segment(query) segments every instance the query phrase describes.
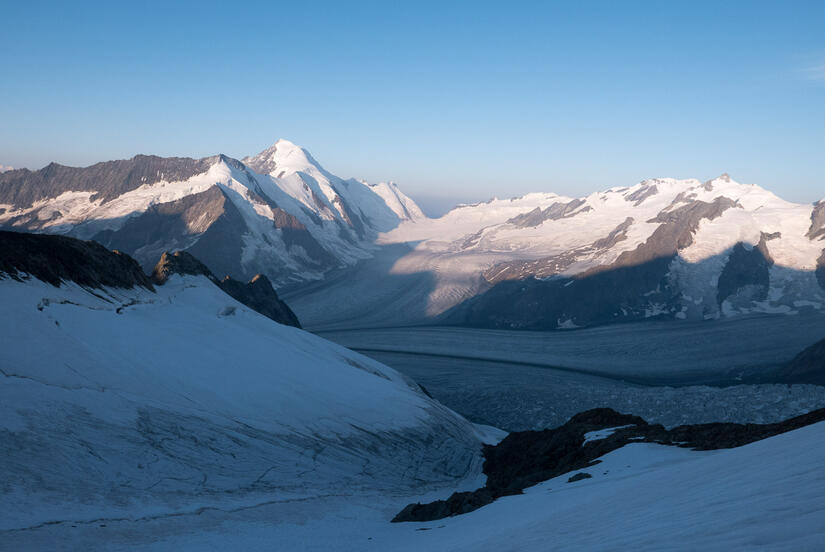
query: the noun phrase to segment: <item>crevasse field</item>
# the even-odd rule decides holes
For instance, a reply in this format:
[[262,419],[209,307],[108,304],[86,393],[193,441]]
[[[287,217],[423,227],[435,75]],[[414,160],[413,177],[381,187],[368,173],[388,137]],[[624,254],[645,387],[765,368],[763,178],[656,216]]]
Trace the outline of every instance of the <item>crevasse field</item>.
[[437,399],[471,420],[509,430],[553,428],[583,410],[602,406],[642,416],[649,421],[669,426],[719,421],[769,423],[825,406],[825,386],[752,383],[825,335],[822,315],[794,316],[764,315],[726,320],[702,322],[679,321],[634,323],[563,332],[534,332],[437,327],[379,328],[320,332],[321,336],[359,351],[412,377]]

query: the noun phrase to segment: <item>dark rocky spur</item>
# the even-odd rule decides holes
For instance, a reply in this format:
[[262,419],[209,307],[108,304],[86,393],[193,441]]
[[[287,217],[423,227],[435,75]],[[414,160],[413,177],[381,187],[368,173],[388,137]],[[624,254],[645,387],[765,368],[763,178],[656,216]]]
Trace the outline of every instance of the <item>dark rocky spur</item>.
[[278,296],[270,281],[264,275],[257,275],[248,283],[239,282],[228,277],[219,281],[205,265],[188,252],[164,253],[152,272],[151,279],[145,275],[136,260],[124,253],[109,250],[95,241],[85,241],[64,236],[0,231],[0,279],[9,278],[21,281],[34,278],[58,287],[67,282],[73,282],[90,290],[105,287],[129,289],[139,287],[154,291],[154,285],[162,285],[174,274],[204,275],[231,297],[275,321],[283,324],[300,327],[300,323],[293,312]]
[[153,286],[136,261],[128,255],[116,251],[110,251],[95,241],[85,241],[57,235],[44,235],[4,231],[0,231],[0,279],[3,275],[18,280],[23,280],[32,277],[59,287],[64,282],[75,282],[84,287],[99,288],[104,286],[118,288],[132,288],[137,286],[152,290]]
[[[649,424],[638,416],[622,414],[606,407],[580,413],[558,428],[539,431],[512,432],[496,446],[485,445],[483,452],[485,459],[483,470],[487,477],[487,485],[472,492],[455,493],[446,499],[426,504],[417,503],[408,505],[393,518],[393,522],[416,521],[431,521],[470,512],[486,505],[503,496],[520,494],[525,488],[570,472],[583,470],[599,463],[602,456],[633,442],[646,442],[702,450],[713,450],[737,447],[825,420],[825,409],[821,409],[777,423],[769,424],[749,424],[715,423],[678,426],[669,430],[658,424]],[[604,438],[586,441],[585,433],[610,428],[618,428]]]
[[164,252],[152,273],[152,279],[155,284],[162,285],[174,274],[189,275],[204,275],[230,296],[254,310],[280,323],[300,328],[300,324],[296,315],[284,302],[280,300],[270,281],[266,276],[259,274],[255,276],[247,283],[240,282],[227,276],[222,280],[218,280],[207,267],[192,255],[182,250],[174,253]]

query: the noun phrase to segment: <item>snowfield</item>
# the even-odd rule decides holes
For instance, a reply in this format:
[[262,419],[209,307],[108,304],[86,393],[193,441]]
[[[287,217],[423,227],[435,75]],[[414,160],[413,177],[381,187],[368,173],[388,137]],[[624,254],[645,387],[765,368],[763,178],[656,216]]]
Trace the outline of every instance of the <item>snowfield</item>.
[[298,329],[277,324],[232,299],[203,276],[174,276],[155,293],[141,288],[88,290],[68,282],[57,288],[39,281],[0,280],[0,301],[7,314],[0,319],[0,444],[0,548],[7,546],[9,534],[66,520],[79,523],[102,518],[137,518],[197,512],[204,508],[246,508],[259,504],[357,492],[360,488],[379,489],[390,496],[478,483],[481,441],[495,439],[497,432],[476,427],[422,393],[415,383],[384,365]]
[[[825,502],[825,475],[821,468],[825,459],[825,423],[821,423],[734,449],[702,452],[644,443],[628,445],[601,458],[602,462],[586,470],[592,478],[568,484],[569,473],[527,489],[523,495],[506,497],[468,514],[427,523],[388,523],[403,501],[372,493],[271,503],[228,511],[207,509],[189,515],[125,520],[100,519],[92,523],[55,524],[23,532],[4,532],[2,542],[8,547],[46,547],[53,550],[78,548],[116,550],[311,550],[478,551],[615,550],[713,550],[819,551],[825,541]],[[417,498],[425,502],[430,495]]]

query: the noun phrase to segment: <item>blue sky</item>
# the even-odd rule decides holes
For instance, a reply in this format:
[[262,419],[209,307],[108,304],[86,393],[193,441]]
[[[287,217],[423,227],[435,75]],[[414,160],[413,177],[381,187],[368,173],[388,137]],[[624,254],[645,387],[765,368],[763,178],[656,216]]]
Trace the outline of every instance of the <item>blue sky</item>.
[[709,178],[726,171],[739,181],[758,183],[793,201],[812,201],[825,196],[825,2],[484,2],[329,3],[315,2],[207,3],[105,2],[44,3],[0,1],[4,32],[0,34],[0,164],[38,168],[53,160],[75,166],[142,153],[199,157],[222,152],[238,158],[260,151],[282,136],[306,147],[334,174],[393,181],[425,202],[505,197],[540,190],[575,195],[656,176]]

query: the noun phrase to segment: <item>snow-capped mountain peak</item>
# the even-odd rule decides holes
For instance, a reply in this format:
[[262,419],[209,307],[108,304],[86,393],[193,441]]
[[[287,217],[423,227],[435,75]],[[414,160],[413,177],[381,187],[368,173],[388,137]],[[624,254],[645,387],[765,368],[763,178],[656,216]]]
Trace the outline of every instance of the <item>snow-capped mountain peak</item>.
[[286,139],[279,139],[273,145],[254,156],[244,158],[243,163],[259,173],[272,175],[279,178],[299,172],[313,172],[317,171],[326,172],[305,148],[301,147]]
[[51,164],[38,171],[13,171],[0,174],[0,228],[65,234],[98,241],[109,247],[131,253],[147,270],[163,250],[184,250],[195,253],[219,278],[228,274],[244,280],[259,272],[269,276],[276,286],[289,282],[318,279],[329,269],[351,265],[372,255],[376,233],[390,230],[401,222],[425,217],[416,204],[393,184],[369,184],[342,179],[325,170],[306,149],[282,138],[260,153],[240,161],[222,154],[200,159],[173,158],[139,155],[127,160],[109,161],[82,168]]

